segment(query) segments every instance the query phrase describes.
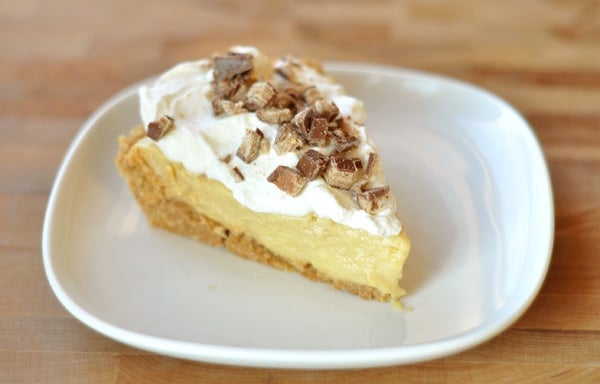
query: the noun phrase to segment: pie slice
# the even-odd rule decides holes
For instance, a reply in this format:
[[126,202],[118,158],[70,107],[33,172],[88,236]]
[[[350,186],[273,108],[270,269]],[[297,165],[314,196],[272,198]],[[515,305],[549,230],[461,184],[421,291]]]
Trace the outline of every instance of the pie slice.
[[379,154],[366,132],[364,106],[359,100],[345,94],[344,89],[330,78],[316,62],[285,57],[272,61],[253,47],[233,47],[227,54],[204,60],[182,63],[167,71],[153,85],[139,89],[142,124],[134,128],[127,137],[121,137],[117,164],[150,224],[217,246],[224,246],[233,253],[285,270],[297,271],[310,279],[324,282],[367,299],[396,302],[405,292],[398,283],[411,245],[396,214],[396,203],[382,172]]

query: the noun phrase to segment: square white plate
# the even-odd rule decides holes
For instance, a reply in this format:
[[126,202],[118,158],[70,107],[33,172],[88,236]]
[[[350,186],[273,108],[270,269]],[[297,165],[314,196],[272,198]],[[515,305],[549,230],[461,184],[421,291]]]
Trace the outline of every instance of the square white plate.
[[43,259],[49,283],[62,304],[79,320],[108,337],[145,350],[200,361],[264,367],[327,368],[364,367],[417,362],[456,353],[493,337],[514,322],[532,302],[544,279],[550,261],[554,223],[553,202],[547,167],[540,146],[524,119],[507,103],[483,90],[455,80],[412,71],[368,65],[330,63],[327,68],[354,95],[366,102],[370,135],[381,149],[384,169],[398,202],[398,213],[413,243],[402,284],[409,292],[403,302],[411,310],[398,310],[387,304],[370,302],[307,280],[296,274],[278,271],[242,259],[200,243],[149,227],[114,164],[118,136],[139,123],[137,86],[130,87],[107,101],[84,125],[68,151],[60,169],[48,203],[43,232]]

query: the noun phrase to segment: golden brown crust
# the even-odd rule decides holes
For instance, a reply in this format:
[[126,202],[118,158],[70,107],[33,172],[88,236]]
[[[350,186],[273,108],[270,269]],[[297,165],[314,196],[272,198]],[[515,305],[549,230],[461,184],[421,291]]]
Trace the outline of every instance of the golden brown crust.
[[129,136],[120,136],[119,141],[120,147],[116,162],[121,173],[127,181],[137,201],[147,217],[148,221],[154,226],[166,229],[175,233],[194,238],[200,241],[217,247],[224,246],[230,251],[244,258],[257,261],[282,270],[295,271],[312,280],[328,283],[335,288],[355,294],[366,299],[382,301],[391,301],[391,295],[382,293],[376,288],[351,282],[336,280],[317,270],[311,264],[295,263],[271,252],[252,238],[242,233],[238,233],[214,220],[199,213],[187,203],[166,198],[163,191],[165,187],[162,180],[140,156],[129,156],[131,147],[141,138],[145,136],[144,126],[137,126],[131,132]]

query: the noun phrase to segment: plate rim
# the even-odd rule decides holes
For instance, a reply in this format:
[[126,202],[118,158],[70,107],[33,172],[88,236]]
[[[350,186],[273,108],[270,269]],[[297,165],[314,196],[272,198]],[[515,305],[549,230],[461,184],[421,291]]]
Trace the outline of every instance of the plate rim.
[[540,161],[543,180],[548,203],[548,222],[543,232],[545,239],[541,264],[531,290],[518,305],[515,311],[449,337],[422,343],[389,347],[350,349],[288,349],[237,347],[170,339],[132,331],[116,326],[91,314],[78,305],[65,290],[58,278],[52,265],[52,234],[57,200],[64,185],[63,181],[73,158],[81,144],[101,117],[136,92],[140,86],[153,80],[156,76],[147,78],[126,87],[107,99],[86,119],[70,144],[58,169],[48,200],[43,223],[42,238],[42,256],[45,273],[53,292],[65,309],[85,325],[105,336],[124,344],[148,351],[190,360],[241,366],[302,369],[363,368],[415,363],[451,355],[473,347],[490,339],[511,326],[530,306],[541,289],[549,268],[553,248],[555,215],[553,201],[553,193],[548,165],[540,142],[532,128],[519,111],[501,97],[476,85],[454,78],[418,70],[368,63],[329,61],[324,66],[331,71],[362,75],[367,74],[424,78],[469,89],[485,95],[506,108],[522,122],[524,131],[531,143],[530,149]]

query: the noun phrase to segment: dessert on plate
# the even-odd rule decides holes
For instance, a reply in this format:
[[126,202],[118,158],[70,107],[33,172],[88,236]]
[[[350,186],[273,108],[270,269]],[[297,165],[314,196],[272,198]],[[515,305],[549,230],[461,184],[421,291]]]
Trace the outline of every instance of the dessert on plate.
[[396,302],[404,293],[398,282],[411,244],[396,214],[396,203],[381,167],[380,155],[365,131],[365,110],[362,102],[346,94],[343,88],[327,75],[318,62],[286,56],[273,61],[253,47],[232,47],[228,53],[208,59],[182,63],[167,71],[152,84],[139,90],[142,123],[120,139],[120,148],[116,161],[120,171],[151,224],[215,246],[224,246],[233,253],[280,269],[296,271],[313,280],[318,280],[367,299]]

